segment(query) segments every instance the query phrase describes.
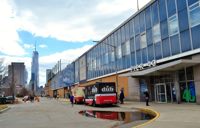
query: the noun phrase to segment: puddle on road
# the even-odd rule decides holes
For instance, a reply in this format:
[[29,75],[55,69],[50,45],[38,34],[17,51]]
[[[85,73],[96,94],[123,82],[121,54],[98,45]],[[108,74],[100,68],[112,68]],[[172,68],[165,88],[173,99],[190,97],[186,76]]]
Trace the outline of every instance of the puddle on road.
[[88,110],[83,110],[85,111],[80,111],[79,114],[80,114],[87,117],[97,118],[110,120],[114,120],[122,122],[122,123],[119,124],[125,124],[133,122],[146,121],[154,118],[156,116],[154,116],[150,114],[145,113],[138,110],[138,111],[129,112],[125,112],[109,111],[104,111]]

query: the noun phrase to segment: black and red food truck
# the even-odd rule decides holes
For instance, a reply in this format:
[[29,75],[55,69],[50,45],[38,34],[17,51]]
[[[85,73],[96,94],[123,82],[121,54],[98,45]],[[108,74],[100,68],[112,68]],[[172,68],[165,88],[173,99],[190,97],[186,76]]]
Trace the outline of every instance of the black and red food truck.
[[88,86],[85,87],[85,104],[90,105],[96,106],[97,105],[113,104],[117,104],[117,98],[116,87],[114,82],[98,82],[92,85]]

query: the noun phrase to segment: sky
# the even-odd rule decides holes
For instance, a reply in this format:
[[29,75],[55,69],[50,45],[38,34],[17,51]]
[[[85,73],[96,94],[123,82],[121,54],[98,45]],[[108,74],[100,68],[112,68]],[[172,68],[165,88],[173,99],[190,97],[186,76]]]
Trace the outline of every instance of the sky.
[[[40,86],[44,86],[46,82],[46,69],[52,69],[59,59],[64,60],[63,62],[68,63],[72,62],[90,48],[95,45],[94,40],[96,41],[100,40],[108,34],[137,11],[137,0],[1,0],[0,3],[0,59],[4,59],[4,65],[8,65],[12,62],[24,62],[28,73],[28,83],[30,80],[32,53],[35,49],[35,43],[36,45],[36,49],[39,53],[39,82]],[[139,0],[139,8],[141,8],[151,0]]]

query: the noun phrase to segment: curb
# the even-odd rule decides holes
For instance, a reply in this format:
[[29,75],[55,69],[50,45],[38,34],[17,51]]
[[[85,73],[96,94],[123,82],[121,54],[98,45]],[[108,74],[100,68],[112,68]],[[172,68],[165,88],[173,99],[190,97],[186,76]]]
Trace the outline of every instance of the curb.
[[155,117],[152,119],[142,124],[132,127],[133,128],[137,128],[148,125],[149,124],[153,122],[160,117],[160,113],[152,109],[146,108],[136,108],[142,111],[150,114],[150,115],[154,115]]
[[10,109],[10,107],[6,107],[8,108],[5,108],[1,110],[0,109],[0,114],[4,112],[5,112]]

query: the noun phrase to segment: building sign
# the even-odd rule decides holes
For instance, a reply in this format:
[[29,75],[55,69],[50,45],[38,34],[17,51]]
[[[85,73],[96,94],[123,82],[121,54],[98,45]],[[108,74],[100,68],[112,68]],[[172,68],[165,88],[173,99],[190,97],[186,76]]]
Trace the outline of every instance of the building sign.
[[111,86],[107,86],[100,89],[102,90],[100,91],[105,92],[114,92],[114,88]]
[[132,66],[132,71],[140,71],[146,69],[144,68],[152,67],[156,66],[156,60],[151,60],[153,61],[148,61],[148,63],[137,65],[133,67]]
[[93,94],[97,93],[97,87],[93,86],[92,88],[92,92]]

